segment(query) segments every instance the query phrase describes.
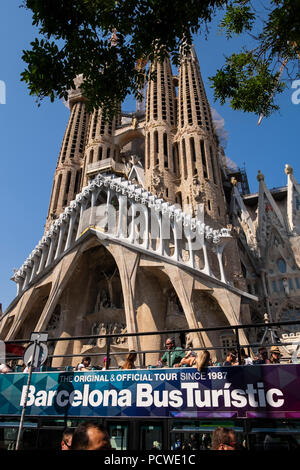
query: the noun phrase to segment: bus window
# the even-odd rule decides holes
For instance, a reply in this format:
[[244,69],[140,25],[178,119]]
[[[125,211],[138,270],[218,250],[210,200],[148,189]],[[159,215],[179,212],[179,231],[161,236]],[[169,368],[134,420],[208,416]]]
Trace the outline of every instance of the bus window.
[[128,434],[129,425],[124,423],[120,424],[117,424],[113,423],[108,425],[108,430],[111,440],[111,445],[113,449],[120,450],[128,450],[128,440],[129,432]]
[[279,420],[257,420],[253,422],[249,434],[249,444],[250,450],[300,450],[300,422],[297,420],[288,420],[286,421],[277,419]]
[[163,449],[162,434],[162,424],[156,425],[158,424],[140,424],[140,443],[139,450],[155,450],[153,449],[161,450]]
[[63,428],[59,429],[43,428],[39,430],[38,443],[38,448],[41,449],[47,449],[60,450],[61,446],[61,442],[63,433]]

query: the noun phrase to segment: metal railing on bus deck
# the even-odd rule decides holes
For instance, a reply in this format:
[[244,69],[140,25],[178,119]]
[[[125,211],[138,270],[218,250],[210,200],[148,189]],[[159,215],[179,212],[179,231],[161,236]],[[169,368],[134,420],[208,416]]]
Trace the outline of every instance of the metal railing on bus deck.
[[[286,342],[282,343],[278,337],[277,342],[262,343],[258,342],[245,344],[240,344],[239,334],[240,330],[259,329],[263,329],[266,333],[266,329],[276,333],[275,327],[290,326],[300,325],[300,320],[294,321],[275,322],[254,324],[234,325],[204,328],[186,329],[177,329],[135,333],[95,335],[87,335],[70,337],[48,338],[47,343],[56,343],[62,341],[93,340],[102,339],[106,340],[106,352],[89,353],[48,355],[50,359],[63,358],[67,358],[82,357],[86,355],[93,357],[99,357],[106,356],[106,365],[105,369],[109,369],[111,358],[113,356],[128,354],[129,351],[111,351],[112,342],[114,338],[122,338],[150,336],[155,336],[159,335],[165,337],[175,335],[185,335],[191,333],[205,333],[221,331],[229,331],[234,332],[235,338],[235,345],[233,346],[237,351],[239,365],[242,364],[241,349],[247,349],[249,354],[251,349],[260,347],[283,346],[295,345],[295,342]],[[154,350],[142,350],[135,351],[140,358],[140,368],[146,367],[146,354],[165,353],[166,349],[156,349]],[[213,346],[209,347],[193,348],[193,351],[210,350],[214,351],[219,350],[227,350],[232,348],[224,346]],[[26,344],[31,343],[31,339],[13,339],[4,342],[7,344]],[[22,356],[14,356],[9,359],[14,360],[22,359]],[[191,348],[181,348],[185,351],[189,351]],[[60,366],[54,368],[59,371]],[[298,343],[300,347],[300,335]],[[267,336],[264,334],[263,339]]]

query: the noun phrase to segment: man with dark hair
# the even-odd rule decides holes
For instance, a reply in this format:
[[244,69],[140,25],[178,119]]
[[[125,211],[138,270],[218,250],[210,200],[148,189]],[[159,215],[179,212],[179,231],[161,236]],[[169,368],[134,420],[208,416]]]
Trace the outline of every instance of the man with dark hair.
[[214,431],[212,435],[212,450],[236,450],[236,444],[237,446],[235,432],[234,430],[222,427],[217,427]]
[[99,424],[94,422],[83,422],[76,428],[73,436],[71,450],[111,450],[110,438],[106,429],[106,428]]
[[254,364],[270,364],[270,360],[268,358],[268,353],[266,348],[265,347],[261,347],[258,349],[259,357],[259,358],[254,361]]
[[74,434],[74,430],[69,428],[66,428],[63,433],[62,437],[61,446],[61,450],[69,450],[71,449],[73,434]]
[[[166,363],[170,367],[174,367],[174,365],[179,363],[185,356],[185,351],[181,350],[183,349],[175,346],[175,338],[167,338],[166,343],[165,341],[165,346],[167,350],[164,354],[161,359],[161,363]],[[158,365],[162,365],[159,362]]]
[[237,353],[235,349],[230,349],[227,354],[226,358],[223,364],[223,366],[227,366],[238,365],[237,357]]

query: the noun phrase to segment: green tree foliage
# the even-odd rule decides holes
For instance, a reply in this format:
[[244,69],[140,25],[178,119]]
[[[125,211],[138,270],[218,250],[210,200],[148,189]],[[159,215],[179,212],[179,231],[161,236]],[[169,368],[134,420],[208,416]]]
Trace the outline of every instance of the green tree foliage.
[[[123,101],[129,92],[138,98],[145,79],[143,67],[137,66],[147,60],[162,59],[169,53],[174,63],[178,65],[181,46],[188,49],[194,34],[206,34],[215,13],[220,10],[225,13],[220,25],[228,39],[236,35],[247,34],[257,43],[252,49],[246,49],[227,58],[224,65],[211,80],[216,96],[223,104],[228,99],[232,108],[268,115],[278,108],[274,102],[277,93],[283,90],[278,64],[289,64],[298,59],[300,22],[300,0],[270,0],[262,14],[261,27],[256,26],[261,14],[255,10],[250,0],[23,0],[24,6],[33,12],[33,24],[38,27],[39,37],[32,42],[30,50],[23,51],[23,59],[27,65],[21,79],[28,84],[31,95],[37,96],[39,102],[46,96],[53,100],[57,98],[67,98],[67,91],[74,86],[74,77],[83,73],[84,80],[82,87],[90,108],[101,107],[111,115],[117,107],[117,101]],[[117,38],[111,37],[115,30]]]
[[[67,92],[73,85],[73,80],[76,75],[83,74],[84,80],[82,87],[91,108],[100,106],[109,111],[115,109],[117,100],[122,101],[129,92],[138,97],[140,88],[145,79],[144,72],[137,67],[138,61],[144,58],[151,60],[155,57],[163,59],[169,50],[174,62],[178,61],[180,47],[183,37],[186,45],[191,44],[193,34],[210,22],[216,9],[222,5],[223,0],[56,0],[24,0],[24,6],[33,12],[33,24],[38,26],[40,37],[31,43],[31,49],[23,52],[23,59],[28,65],[21,78],[28,84],[31,95],[37,96],[40,100],[47,96],[53,101],[56,98],[67,97]],[[117,40],[112,43],[111,38],[113,30],[117,30]]]
[[[235,53],[226,58],[224,66],[216,72],[215,76],[210,79],[214,89],[215,99],[219,99],[223,103],[228,99],[233,109],[242,110],[246,112],[253,112],[267,116],[279,109],[275,101],[277,94],[283,92],[286,83],[281,78],[288,76],[294,79],[299,77],[300,27],[300,0],[270,0],[264,8],[261,2],[252,2],[248,0],[234,0],[227,5],[226,12],[220,26],[225,32],[227,38],[244,33],[249,35],[249,43],[254,44],[252,48],[244,49],[239,53]],[[253,4],[257,7],[256,11]]]

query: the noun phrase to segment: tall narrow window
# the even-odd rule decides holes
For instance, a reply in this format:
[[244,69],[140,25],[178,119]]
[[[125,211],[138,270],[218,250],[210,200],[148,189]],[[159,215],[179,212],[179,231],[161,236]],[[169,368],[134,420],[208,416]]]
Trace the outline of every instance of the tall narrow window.
[[177,169],[176,152],[176,143],[175,143],[172,148],[173,165],[173,171],[176,175],[177,173]]
[[110,158],[110,150],[112,149],[108,148],[107,149],[107,158]]
[[178,192],[175,197],[175,199],[176,203],[178,203],[182,208],[182,196],[181,192]]
[[69,192],[71,177],[71,173],[72,172],[68,171],[67,176],[66,186],[65,193],[68,194]]
[[158,153],[159,152],[159,148],[158,133],[156,130],[154,133],[154,149],[155,153]]
[[217,184],[216,174],[216,170],[214,156],[213,151],[211,145],[210,147],[210,155],[211,163],[212,167],[213,179],[214,184]]
[[163,135],[163,140],[164,156],[164,167],[167,168],[168,166],[168,146],[167,135],[165,132]]
[[192,136],[190,139],[190,146],[192,162],[194,163],[196,162],[196,158],[195,145],[194,139]]
[[204,178],[208,178],[207,168],[206,159],[205,148],[204,141],[202,140],[200,141],[201,153],[201,157],[202,161],[203,171]]
[[150,147],[151,141],[151,134],[152,133],[148,132],[147,137],[147,169],[151,168],[150,167],[150,151],[151,145]]
[[67,176],[65,189],[65,193],[64,197],[63,206],[66,206],[68,202],[68,196],[70,187],[71,177],[71,171],[68,171]]
[[74,195],[76,195],[79,191],[79,189],[81,181],[82,169],[78,170],[77,169],[75,182],[74,189]]
[[98,161],[102,160],[102,156],[103,152],[102,146],[101,145],[98,149]]
[[187,167],[186,156],[186,152],[185,139],[183,139],[182,142],[182,151],[183,165],[184,175],[184,179],[188,178],[187,177]]
[[62,176],[62,174],[60,174],[57,181],[56,191],[55,198],[53,206],[53,210],[54,212],[57,208],[57,205],[60,191]]
[[93,161],[94,150],[92,149],[90,152],[89,159],[89,163],[90,165]]

